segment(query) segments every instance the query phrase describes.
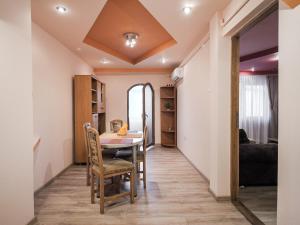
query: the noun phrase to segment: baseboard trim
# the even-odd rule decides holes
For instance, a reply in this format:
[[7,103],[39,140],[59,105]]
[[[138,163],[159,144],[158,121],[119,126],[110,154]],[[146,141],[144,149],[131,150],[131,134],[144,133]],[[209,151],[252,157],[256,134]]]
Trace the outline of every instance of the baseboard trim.
[[52,178],[46,183],[35,191],[34,193],[34,197],[35,196],[40,193],[43,189],[47,187],[52,183],[53,183],[53,181],[68,169],[73,165],[74,165],[73,163],[71,164],[64,169]]
[[38,222],[36,216],[35,216],[26,224],[29,225],[33,225],[37,223]]
[[211,188],[209,186],[208,191],[213,197],[216,201],[220,202],[227,201],[231,201],[231,197],[229,196],[217,196]]
[[182,150],[177,147],[177,149],[184,157],[193,167],[204,179],[208,184],[210,183],[208,178],[191,162],[191,160],[181,151]]
[[[207,183],[209,185],[210,183],[209,179],[193,164],[189,158],[187,158],[187,156],[182,152],[180,148],[177,147],[178,150],[184,157],[195,169],[200,175],[200,176],[204,178],[204,179]],[[208,190],[208,191],[216,201],[231,201],[231,197],[229,196],[216,196],[216,195],[210,188],[209,186]]]

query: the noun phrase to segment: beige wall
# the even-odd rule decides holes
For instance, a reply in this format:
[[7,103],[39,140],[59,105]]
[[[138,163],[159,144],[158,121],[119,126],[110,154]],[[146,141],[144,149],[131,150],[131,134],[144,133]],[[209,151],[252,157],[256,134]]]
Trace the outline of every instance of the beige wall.
[[28,223],[34,216],[33,189],[33,153],[32,149],[33,141],[32,110],[32,72],[31,49],[31,27],[30,0],[25,0],[21,1],[15,0],[0,0],[0,66],[1,70],[0,81],[0,100],[1,104],[0,129],[0,141],[1,145],[0,150],[1,155],[0,166],[0,224],[7,225],[23,225]]
[[143,74],[123,74],[121,75],[102,75],[98,76],[98,79],[106,84],[106,112],[107,130],[109,130],[109,121],[116,119],[122,119],[123,121],[127,121],[127,90],[133,85],[139,83],[151,83],[154,89],[155,95],[155,142],[159,144],[161,139],[160,134],[160,87],[165,85],[171,83],[171,81],[168,75],[154,74],[149,75]]
[[280,10],[279,17],[279,152],[279,164],[278,197],[278,225],[296,225],[300,224],[299,204],[300,200],[299,194],[300,178],[299,173],[300,169],[300,165],[299,161],[300,157],[300,149],[299,144],[300,134],[299,130],[300,124],[300,106],[299,102],[300,94],[299,90],[300,88],[300,65],[299,61],[300,45],[300,5],[295,10]]
[[178,133],[177,137],[178,147],[183,153],[194,165],[200,171],[209,179],[209,164],[210,160],[209,141],[210,120],[209,91],[209,48],[209,43],[205,44],[184,67],[184,79],[179,83],[177,88],[178,92]]
[[33,23],[32,31],[33,65],[33,81],[34,125],[34,135],[41,138],[41,141],[34,153],[34,187],[36,191],[39,188],[73,162],[73,139],[72,94],[72,77],[76,74],[92,74],[92,69],[86,63],[76,56],[37,25]]

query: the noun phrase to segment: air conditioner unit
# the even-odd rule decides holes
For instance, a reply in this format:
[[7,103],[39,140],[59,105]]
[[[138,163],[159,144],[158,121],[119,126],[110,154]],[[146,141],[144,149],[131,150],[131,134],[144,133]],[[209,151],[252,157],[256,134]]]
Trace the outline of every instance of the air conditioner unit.
[[171,75],[171,79],[175,81],[177,81],[181,79],[183,79],[184,73],[184,69],[183,67],[179,67],[175,69],[174,70]]

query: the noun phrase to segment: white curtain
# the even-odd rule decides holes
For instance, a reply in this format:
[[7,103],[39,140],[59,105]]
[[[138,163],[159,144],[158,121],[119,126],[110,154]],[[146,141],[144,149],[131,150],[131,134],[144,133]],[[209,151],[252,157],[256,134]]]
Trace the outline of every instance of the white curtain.
[[267,76],[259,75],[255,76],[249,75],[247,76],[240,76],[240,88],[239,111],[239,127],[245,130],[249,138],[254,139],[258,143],[268,143],[268,128],[270,120],[270,103],[268,87]]

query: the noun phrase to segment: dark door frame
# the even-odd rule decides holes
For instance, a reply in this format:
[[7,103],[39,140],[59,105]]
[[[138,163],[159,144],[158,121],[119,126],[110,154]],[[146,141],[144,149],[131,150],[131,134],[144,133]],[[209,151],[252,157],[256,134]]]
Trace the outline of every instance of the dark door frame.
[[148,86],[151,88],[152,92],[152,128],[152,137],[153,143],[149,143],[148,146],[154,145],[155,143],[155,92],[153,87],[151,83],[147,82],[148,83],[138,83],[131,86],[129,88],[127,91],[127,119],[128,127],[130,130],[129,115],[129,93],[131,89],[137,86],[143,86],[143,128],[144,128],[146,124],[145,123],[146,118],[145,115],[146,115],[145,110],[145,87]]

